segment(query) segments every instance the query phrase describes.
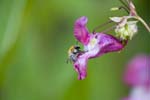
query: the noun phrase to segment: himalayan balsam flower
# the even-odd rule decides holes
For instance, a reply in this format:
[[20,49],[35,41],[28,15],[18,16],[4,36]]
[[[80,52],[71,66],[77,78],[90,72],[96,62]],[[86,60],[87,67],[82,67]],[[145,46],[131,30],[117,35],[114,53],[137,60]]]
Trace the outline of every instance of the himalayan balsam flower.
[[76,20],[75,24],[74,25],[74,35],[78,41],[82,44],[83,44],[84,48],[84,52],[82,53],[78,56],[77,57],[75,61],[73,62],[74,68],[78,74],[78,79],[81,80],[85,78],[87,74],[87,65],[88,59],[93,58],[99,57],[100,56],[106,53],[111,52],[120,51],[124,46],[120,40],[116,38],[111,35],[103,33],[96,33],[90,34],[87,28],[86,27],[86,26],[88,19],[84,16]]
[[122,17],[111,17],[110,19],[114,22],[118,23],[118,24],[115,29],[116,35],[120,38],[124,40],[125,40],[129,39],[127,38],[132,39],[132,37],[136,34],[138,30],[137,23],[139,21],[126,21],[130,18],[132,17],[126,16]]
[[[116,23],[117,24],[115,29],[116,35],[120,38],[124,40],[131,39],[132,39],[134,35],[138,32],[137,23],[139,21],[144,25],[149,32],[150,32],[150,28],[149,27],[143,19],[137,14],[136,9],[132,1],[130,0],[125,0],[127,4],[127,5],[119,7],[118,9],[116,8],[112,8],[111,10],[120,10],[120,8],[124,8],[129,14],[127,16],[117,17],[110,17],[110,20]],[[124,2],[123,4],[125,4]]]
[[130,62],[129,63],[127,67],[127,70],[126,70],[124,78],[125,82],[126,83],[131,86],[132,86],[132,89],[130,94],[128,98],[122,100],[150,100],[150,57],[149,57],[145,55],[140,55],[136,57]]

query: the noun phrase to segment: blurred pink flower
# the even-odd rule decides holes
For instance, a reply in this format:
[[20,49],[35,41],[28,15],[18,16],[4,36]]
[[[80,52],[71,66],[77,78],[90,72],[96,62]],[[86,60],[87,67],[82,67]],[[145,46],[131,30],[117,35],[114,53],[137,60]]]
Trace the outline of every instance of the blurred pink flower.
[[74,27],[74,35],[78,41],[82,44],[83,44],[84,48],[84,52],[82,53],[78,56],[77,57],[75,61],[73,62],[74,66],[75,69],[78,74],[78,79],[81,80],[85,78],[87,74],[86,71],[87,63],[88,59],[93,58],[99,57],[100,56],[106,53],[111,52],[119,51],[124,48],[124,46],[122,42],[121,40],[120,42],[120,40],[116,38],[111,35],[103,33],[95,33],[91,34],[89,33],[87,28],[86,27],[87,21],[88,21],[87,17],[83,16],[76,20]]
[[126,83],[131,86],[132,86],[132,89],[130,94],[128,98],[121,99],[124,100],[150,100],[150,57],[145,55],[139,55],[137,56],[132,60],[129,63],[127,67],[127,69],[125,73],[124,79],[125,83]]
[[126,83],[132,86],[141,86],[150,87],[150,57],[145,55],[138,55],[140,56],[136,56],[133,60],[130,61],[127,67],[127,69],[125,73],[124,78],[125,83]]

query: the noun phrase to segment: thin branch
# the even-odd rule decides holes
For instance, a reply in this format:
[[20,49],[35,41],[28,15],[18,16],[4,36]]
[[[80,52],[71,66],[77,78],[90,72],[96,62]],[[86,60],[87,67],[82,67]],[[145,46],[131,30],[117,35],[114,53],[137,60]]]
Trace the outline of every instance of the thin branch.
[[114,29],[115,27],[116,29],[116,25],[113,26],[103,31],[102,32],[102,33],[106,33]]
[[[148,31],[149,32],[150,32],[150,27],[148,25],[141,17],[138,16],[134,18],[138,19],[138,20],[143,24]],[[149,33],[149,34],[150,34],[150,33]]]
[[92,33],[94,34],[96,30],[109,24],[113,22],[114,21],[109,20],[109,21],[96,27],[97,28],[94,28]]
[[[124,1],[124,0],[119,0],[125,7],[129,9],[128,3],[127,5]],[[129,2],[125,0],[127,3]]]
[[125,8],[127,7],[121,6],[120,5],[119,10],[124,9],[129,15],[129,9]]
[[127,0],[126,1],[128,4],[133,1],[131,0]]

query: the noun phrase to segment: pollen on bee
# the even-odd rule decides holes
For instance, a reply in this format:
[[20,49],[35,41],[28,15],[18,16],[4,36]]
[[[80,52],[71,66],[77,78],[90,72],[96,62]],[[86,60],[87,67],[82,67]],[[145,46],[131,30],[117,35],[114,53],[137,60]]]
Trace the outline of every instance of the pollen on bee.
[[74,47],[75,46],[71,46],[68,50],[68,54],[69,54],[73,51]]

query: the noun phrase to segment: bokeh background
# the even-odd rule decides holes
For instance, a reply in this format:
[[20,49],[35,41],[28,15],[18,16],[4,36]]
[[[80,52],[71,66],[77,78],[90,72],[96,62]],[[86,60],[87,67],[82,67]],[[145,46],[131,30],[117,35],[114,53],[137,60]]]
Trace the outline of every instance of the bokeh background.
[[[119,53],[111,53],[107,54],[95,59],[91,59],[88,63],[88,77],[84,80],[81,81],[77,80],[77,74],[74,70],[72,64],[66,64],[67,55],[67,51],[70,46],[77,42],[73,36],[73,26],[74,22],[78,17],[82,16],[86,16],[89,18],[88,27],[91,32],[95,26],[100,24],[106,22],[110,16],[115,16],[119,15],[126,14],[124,11],[110,12],[110,8],[122,4],[117,0],[0,0],[0,99],[3,100],[118,100],[128,95],[130,89],[124,83],[122,78],[126,64],[131,58],[137,54],[141,53],[150,54],[150,35],[144,27],[139,23],[139,31],[137,35],[131,40],[123,51]],[[134,0],[138,13],[148,22],[150,22],[150,0]]]

